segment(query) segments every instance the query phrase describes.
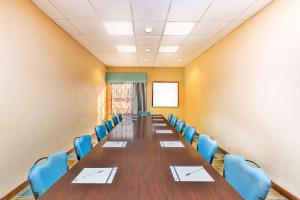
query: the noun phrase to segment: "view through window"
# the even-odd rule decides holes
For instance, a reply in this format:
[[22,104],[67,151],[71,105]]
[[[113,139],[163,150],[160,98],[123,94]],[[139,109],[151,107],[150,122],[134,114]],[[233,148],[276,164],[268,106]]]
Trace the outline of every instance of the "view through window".
[[134,86],[133,84],[119,83],[113,83],[115,84],[111,84],[111,114],[114,115],[118,114],[119,113],[127,113],[131,114],[133,112],[134,94]]

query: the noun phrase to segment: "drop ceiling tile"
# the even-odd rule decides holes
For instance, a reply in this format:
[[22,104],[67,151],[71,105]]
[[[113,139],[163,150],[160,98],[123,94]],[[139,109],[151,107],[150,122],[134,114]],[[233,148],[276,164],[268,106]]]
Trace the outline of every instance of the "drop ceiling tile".
[[[134,22],[135,30],[135,34],[138,36],[158,36],[162,35],[164,24],[164,22],[160,22],[142,21],[136,21]],[[153,32],[149,33],[147,33],[143,30],[147,27],[149,27],[153,28]]]
[[96,56],[98,58],[101,60],[111,60],[113,62],[118,61],[122,61],[122,58],[119,53],[97,53]]
[[132,20],[132,16],[130,4],[129,0],[90,0],[91,5],[93,6],[96,13],[99,18],[100,19],[106,21],[130,21]]
[[64,19],[64,17],[51,3],[47,0],[33,0],[34,3],[45,13],[51,18],[55,20],[62,19]]
[[116,45],[135,45],[135,40],[134,36],[110,36],[112,42]]
[[98,35],[93,34],[89,35],[84,35],[84,38],[91,44],[99,46],[104,45],[113,45],[112,41],[111,41],[109,36],[107,35]]
[[49,0],[67,19],[76,20],[97,20],[97,17],[91,5],[90,5],[89,1],[85,0]]
[[203,45],[209,41],[211,37],[199,36],[189,36],[185,41],[183,44],[183,46],[188,45],[202,46]]
[[72,34],[71,36],[78,42],[83,45],[88,44],[90,43],[81,35]]
[[161,40],[160,45],[166,46],[181,45],[186,38],[185,36],[163,36]]
[[178,51],[179,54],[186,54],[193,53],[200,49],[202,47],[200,47],[196,45],[183,45],[185,46],[181,46]]
[[255,2],[257,0],[215,0],[209,8],[205,14],[202,19],[204,21],[225,22],[232,21],[239,15]]
[[131,0],[131,3],[133,12],[133,16],[135,21],[165,21],[167,16],[168,11],[170,4],[170,0]]
[[75,35],[79,34],[75,28],[66,20],[54,20],[56,24],[57,24],[68,33],[72,35],[74,34]]
[[101,53],[115,53],[118,51],[113,47],[115,46],[109,45],[94,45],[86,44],[88,45],[84,45],[86,49],[87,49],[91,52],[96,54]]
[[248,19],[254,15],[259,11],[269,4],[272,0],[257,0],[255,3],[244,12],[235,19],[235,21],[243,21]]
[[211,36],[216,34],[229,23],[227,22],[198,22],[195,27],[191,33],[191,35],[196,36]]
[[214,0],[173,0],[172,3],[169,13],[168,17],[168,21],[199,21],[199,20],[202,16],[206,10],[213,1]]
[[69,21],[76,29],[77,30],[82,34],[102,34],[106,33],[106,30],[105,30],[102,22],[100,21],[95,21],[97,20],[92,21],[84,20],[69,20]]
[[120,53],[120,55],[124,61],[137,61],[137,54],[135,53]]
[[138,46],[157,46],[159,45],[160,37],[158,36],[136,36],[136,42]]

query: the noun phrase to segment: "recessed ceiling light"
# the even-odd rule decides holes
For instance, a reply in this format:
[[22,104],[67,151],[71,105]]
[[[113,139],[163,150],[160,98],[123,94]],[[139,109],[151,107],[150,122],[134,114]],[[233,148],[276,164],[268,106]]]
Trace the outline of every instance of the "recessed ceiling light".
[[150,48],[146,48],[143,50],[147,53],[151,52],[151,49]]
[[144,59],[144,62],[149,62],[149,60],[148,59]]
[[144,32],[149,33],[153,32],[153,28],[151,27],[145,27],[144,30]]
[[104,21],[103,24],[107,32],[112,35],[133,35],[133,29],[132,22],[122,21]]
[[167,22],[166,25],[164,33],[164,35],[188,35],[191,31],[193,28],[195,24],[195,22]]
[[136,46],[132,45],[117,45],[115,46],[119,52],[133,53],[136,52]]
[[179,47],[180,46],[160,46],[159,48],[159,52],[166,53],[172,53],[177,51]]

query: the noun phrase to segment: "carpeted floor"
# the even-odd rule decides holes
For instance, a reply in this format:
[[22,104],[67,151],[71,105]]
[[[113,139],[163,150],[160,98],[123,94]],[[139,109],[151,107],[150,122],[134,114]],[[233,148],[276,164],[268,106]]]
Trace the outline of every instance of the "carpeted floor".
[[[224,155],[222,152],[218,151],[215,156],[213,161],[212,166],[222,175],[223,175]],[[16,200],[34,200],[33,195],[29,186],[28,186],[25,188],[12,199]],[[285,198],[277,192],[271,188],[271,189],[266,199],[267,200],[286,200],[286,198]],[[68,157],[68,162],[69,168],[70,168],[76,164],[77,160],[76,156],[74,152],[72,152]],[[92,136],[93,140],[93,146],[97,144],[97,140],[95,135]],[[193,147],[196,148],[197,144],[197,138],[193,143]]]

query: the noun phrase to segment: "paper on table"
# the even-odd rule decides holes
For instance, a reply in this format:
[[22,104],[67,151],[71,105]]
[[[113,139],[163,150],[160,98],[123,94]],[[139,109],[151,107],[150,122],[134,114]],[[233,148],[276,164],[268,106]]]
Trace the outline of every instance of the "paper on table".
[[167,124],[163,123],[153,123],[153,126],[167,126]]
[[161,134],[169,134],[174,132],[171,130],[156,130],[156,133]]
[[153,121],[164,121],[164,119],[160,118],[153,118]]
[[84,168],[77,176],[72,182],[73,183],[92,184],[111,184],[116,173],[117,169],[117,167],[112,167],[114,168]]
[[181,141],[160,141],[161,148],[162,147],[184,147],[184,146]]
[[122,148],[126,146],[127,142],[128,141],[106,141],[104,145],[101,147],[111,147]]
[[213,182],[214,180],[207,172],[204,168],[203,166],[170,166],[171,171],[175,181],[192,182]]

